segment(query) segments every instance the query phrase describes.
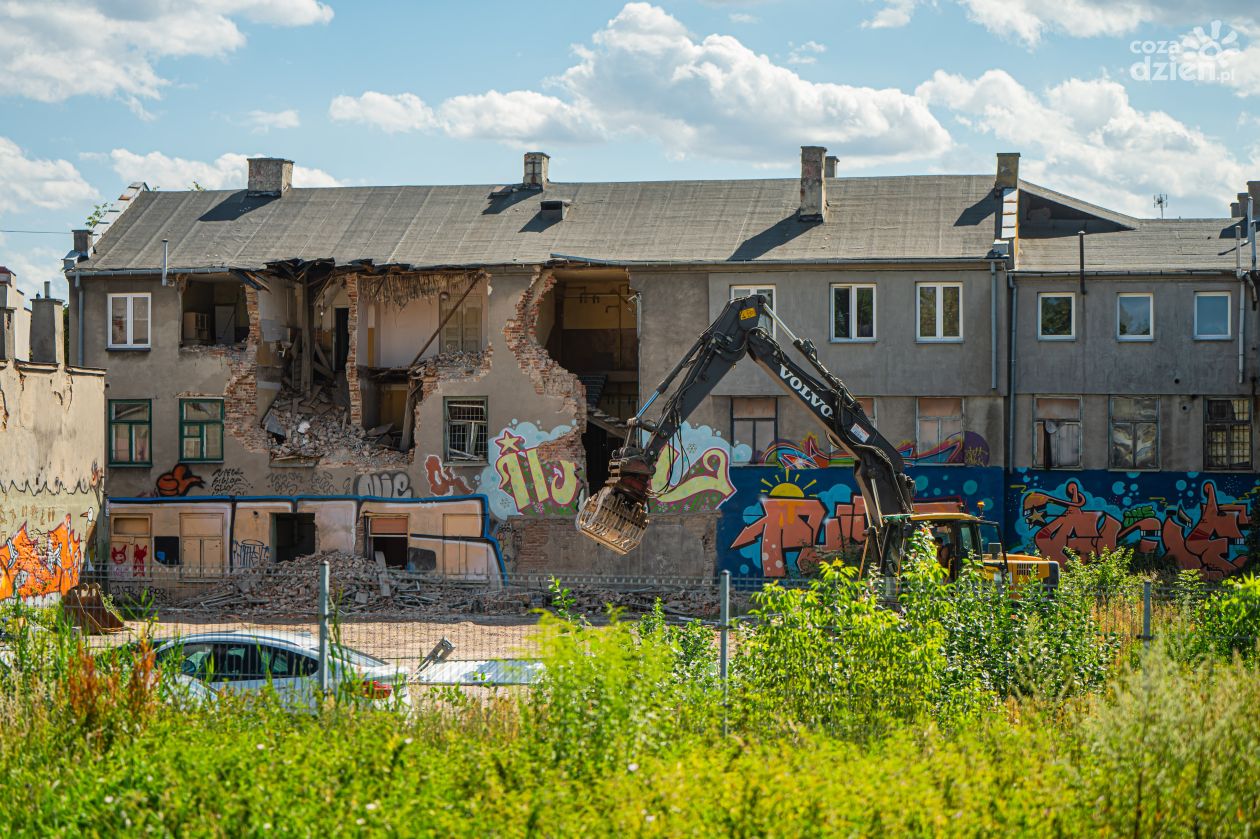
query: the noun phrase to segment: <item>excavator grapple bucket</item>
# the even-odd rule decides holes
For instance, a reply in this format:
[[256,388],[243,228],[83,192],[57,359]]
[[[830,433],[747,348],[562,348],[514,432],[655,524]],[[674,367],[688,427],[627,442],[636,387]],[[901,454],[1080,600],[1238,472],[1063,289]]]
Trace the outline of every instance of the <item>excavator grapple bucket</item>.
[[63,611],[86,635],[109,634],[124,630],[126,626],[123,620],[107,603],[99,586],[95,584],[81,583],[66,592],[62,597]]
[[577,527],[582,533],[619,554],[624,555],[639,546],[647,526],[647,505],[625,491],[613,486],[605,486],[583,504],[577,519]]

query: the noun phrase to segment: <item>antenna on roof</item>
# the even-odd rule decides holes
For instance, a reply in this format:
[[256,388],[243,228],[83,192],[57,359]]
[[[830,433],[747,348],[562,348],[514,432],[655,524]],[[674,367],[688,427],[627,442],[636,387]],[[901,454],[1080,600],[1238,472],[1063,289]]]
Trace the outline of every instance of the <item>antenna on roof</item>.
[[1165,210],[1169,203],[1168,194],[1158,194],[1154,196],[1154,206],[1159,209],[1161,219],[1164,218]]

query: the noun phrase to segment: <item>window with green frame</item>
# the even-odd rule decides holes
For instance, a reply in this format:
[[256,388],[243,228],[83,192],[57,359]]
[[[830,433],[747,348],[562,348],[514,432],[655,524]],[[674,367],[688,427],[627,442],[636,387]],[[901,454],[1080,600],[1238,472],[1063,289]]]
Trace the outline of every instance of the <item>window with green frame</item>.
[[109,466],[151,466],[151,402],[147,400],[110,400],[108,404],[109,440]]
[[180,399],[180,420],[181,460],[185,462],[217,462],[223,460],[223,432],[224,404],[222,399]]

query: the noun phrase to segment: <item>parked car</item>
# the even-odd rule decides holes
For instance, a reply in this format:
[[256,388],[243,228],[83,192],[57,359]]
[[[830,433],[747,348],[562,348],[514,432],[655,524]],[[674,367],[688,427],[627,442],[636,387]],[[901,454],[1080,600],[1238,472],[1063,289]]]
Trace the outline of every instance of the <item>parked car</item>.
[[[225,693],[246,693],[259,692],[271,687],[285,703],[297,708],[316,708],[320,691],[319,638],[308,632],[222,631],[193,634],[154,642],[154,651],[159,670],[173,669],[175,685],[191,686],[190,698],[198,698],[204,685],[208,698]],[[410,709],[406,670],[342,645],[330,643],[328,661],[331,687],[342,697],[384,708]]]

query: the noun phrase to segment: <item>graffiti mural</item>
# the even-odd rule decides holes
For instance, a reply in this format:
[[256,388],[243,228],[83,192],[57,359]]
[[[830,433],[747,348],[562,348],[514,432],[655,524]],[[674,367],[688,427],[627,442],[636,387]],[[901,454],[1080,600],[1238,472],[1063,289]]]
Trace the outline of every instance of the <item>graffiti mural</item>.
[[455,474],[453,467],[442,465],[440,458],[436,455],[431,454],[426,457],[425,464],[425,470],[431,493],[438,496],[471,494],[472,490],[463,478]]
[[71,517],[68,513],[62,522],[45,533],[30,531],[25,523],[0,546],[0,600],[17,596],[24,598],[35,598],[64,593],[78,584],[83,558],[83,539],[73,530]]
[[1062,473],[1019,470],[1013,473],[1008,502],[1014,538],[1043,555],[1064,562],[1070,553],[1084,557],[1108,548],[1129,547],[1140,553],[1171,558],[1180,568],[1202,570],[1210,579],[1219,579],[1243,568],[1249,562],[1245,542],[1251,527],[1253,506],[1260,497],[1260,479],[1255,475],[1204,475],[1200,473],[1122,473],[1086,470],[1066,479]]
[[335,495],[335,488],[331,477],[325,472],[310,468],[300,468],[288,467],[277,469],[273,468],[267,475],[267,485],[272,493],[288,496],[305,494],[314,495]]
[[[492,505],[497,511],[502,505],[502,497],[509,499],[515,514],[554,515],[576,514],[576,503],[584,482],[580,476],[580,467],[571,460],[544,458],[543,445],[571,433],[572,427],[567,425],[558,426],[550,432],[543,432],[531,423],[522,423],[503,430],[492,442],[492,467],[501,497],[498,504],[492,497]],[[484,472],[481,487],[486,487],[486,476]]]
[[206,486],[204,480],[193,472],[192,467],[186,464],[179,463],[170,470],[159,476],[155,482],[154,493],[157,497],[182,497],[186,495],[194,488],[198,488]]
[[[977,433],[968,431],[952,435],[937,446],[924,451],[918,451],[913,441],[903,441],[896,447],[907,465],[939,465],[952,464],[982,467],[990,464],[990,448],[986,438]],[[853,467],[853,458],[821,442],[815,434],[810,433],[800,442],[780,438],[772,442],[757,458],[757,464],[800,469],[835,467]]]
[[210,485],[210,493],[214,495],[249,495],[252,488],[242,469],[236,468],[218,468],[212,475]]
[[239,541],[234,541],[232,545],[232,570],[243,570],[266,564],[271,561],[271,548],[265,543],[256,539],[246,539]]
[[[651,485],[655,497],[650,500],[650,510],[655,513],[677,513],[710,511],[717,509],[736,492],[731,480],[732,446],[708,426],[693,427],[685,423],[679,435],[679,445],[671,444],[663,450],[657,464]],[[747,457],[749,450],[747,446],[741,446],[742,454]]]
[[384,471],[380,472],[361,474],[348,481],[353,495],[391,498],[410,498],[414,496],[409,475],[403,471]]
[[[735,577],[799,577],[814,574],[823,555],[839,553],[859,554],[866,537],[865,502],[857,492],[851,469],[833,468],[795,469],[763,467],[743,467],[730,470],[736,493],[723,507],[717,530],[719,549],[718,570],[729,570]],[[997,469],[973,469],[945,466],[923,466],[910,470],[916,486],[915,509],[921,512],[959,511],[961,505],[974,514],[984,507],[986,517],[998,515],[1003,494],[1002,471]]]

